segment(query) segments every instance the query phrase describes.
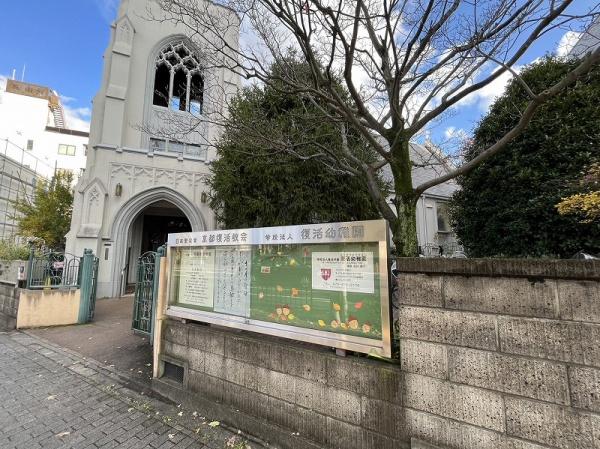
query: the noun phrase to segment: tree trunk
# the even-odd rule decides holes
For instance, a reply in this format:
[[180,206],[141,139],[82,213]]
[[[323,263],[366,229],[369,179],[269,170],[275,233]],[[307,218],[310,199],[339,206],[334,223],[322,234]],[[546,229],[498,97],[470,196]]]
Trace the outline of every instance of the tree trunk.
[[392,233],[392,239],[395,246],[397,257],[418,257],[418,246],[416,224],[416,202],[412,194],[405,196],[401,195],[397,195],[395,205],[396,206],[397,218],[391,225]]
[[392,234],[392,239],[396,249],[397,257],[418,257],[418,248],[416,222],[416,209],[417,197],[415,196],[412,184],[412,163],[410,159],[409,140],[404,140],[393,147],[391,153],[392,154],[391,169],[394,176],[394,181],[396,217],[394,221],[390,223]]

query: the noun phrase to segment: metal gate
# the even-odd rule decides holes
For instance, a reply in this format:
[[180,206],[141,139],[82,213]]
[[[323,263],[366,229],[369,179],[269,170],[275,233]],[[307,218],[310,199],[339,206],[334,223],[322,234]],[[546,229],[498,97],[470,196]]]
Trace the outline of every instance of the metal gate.
[[92,266],[91,286],[90,293],[90,298],[88,312],[88,322],[92,321],[94,317],[95,311],[96,300],[97,282],[98,275],[99,257],[93,257]]
[[90,249],[85,249],[79,268],[79,279],[81,299],[79,314],[79,323],[87,323],[93,320],[95,310],[99,260]]
[[152,335],[156,298],[158,289],[160,258],[164,255],[164,247],[160,247],[157,252],[150,251],[143,254],[139,257],[138,261],[133,313],[132,328],[135,332],[150,336]]

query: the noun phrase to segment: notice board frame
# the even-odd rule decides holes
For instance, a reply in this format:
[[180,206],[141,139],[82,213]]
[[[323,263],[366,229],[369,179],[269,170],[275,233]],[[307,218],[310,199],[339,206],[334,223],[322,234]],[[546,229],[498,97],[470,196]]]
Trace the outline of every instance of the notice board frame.
[[[346,350],[391,358],[392,352],[391,306],[389,284],[389,229],[386,220],[371,220],[356,222],[332,223],[230,230],[222,230],[169,234],[167,248],[167,301],[166,316],[211,324]],[[195,309],[174,304],[172,283],[174,262],[173,251],[177,248],[213,248],[221,246],[277,245],[282,244],[304,244],[315,245],[329,243],[377,243],[379,264],[378,268],[381,318],[381,339],[370,338],[299,327],[232,315]],[[271,236],[285,236],[287,241],[273,240]],[[230,242],[233,235],[237,235],[237,244]],[[353,234],[355,229],[363,230]],[[329,234],[325,231],[335,230]]]

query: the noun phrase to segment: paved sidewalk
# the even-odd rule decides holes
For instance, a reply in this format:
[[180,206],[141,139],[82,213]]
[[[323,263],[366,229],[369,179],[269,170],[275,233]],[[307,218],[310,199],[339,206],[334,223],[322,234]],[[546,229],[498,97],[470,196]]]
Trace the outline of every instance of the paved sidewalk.
[[94,320],[90,323],[82,325],[62,326],[36,329],[32,329],[27,333],[38,336],[59,346],[68,349],[125,373],[136,381],[145,383],[150,387],[152,372],[152,348],[149,343],[148,338],[135,335],[131,329],[131,325],[133,310],[133,295],[121,298],[97,300]]
[[242,449],[263,447],[254,442],[248,443],[242,436],[188,410],[146,396],[123,386],[121,378],[95,361],[85,359],[72,352],[28,334],[15,332],[0,334],[0,449],[71,448],[203,448],[218,449],[225,448]]

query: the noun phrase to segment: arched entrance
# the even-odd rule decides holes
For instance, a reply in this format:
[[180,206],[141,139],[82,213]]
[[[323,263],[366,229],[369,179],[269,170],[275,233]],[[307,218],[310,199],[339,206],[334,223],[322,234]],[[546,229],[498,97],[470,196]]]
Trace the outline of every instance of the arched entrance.
[[116,216],[111,229],[111,233],[115,250],[111,273],[112,281],[112,297],[117,297],[124,293],[127,287],[135,283],[135,265],[138,257],[147,250],[154,250],[164,243],[168,234],[174,232],[201,231],[206,229],[203,217],[194,204],[182,195],[169,187],[156,187],[137,194],[128,200]]
[[127,283],[123,287],[126,293],[131,293],[137,280],[137,263],[140,256],[145,253],[157,251],[159,247],[165,244],[170,233],[188,232],[192,231],[191,223],[182,210],[168,201],[160,200],[149,205],[142,209],[133,221],[130,227],[128,239],[126,272],[123,276]]

